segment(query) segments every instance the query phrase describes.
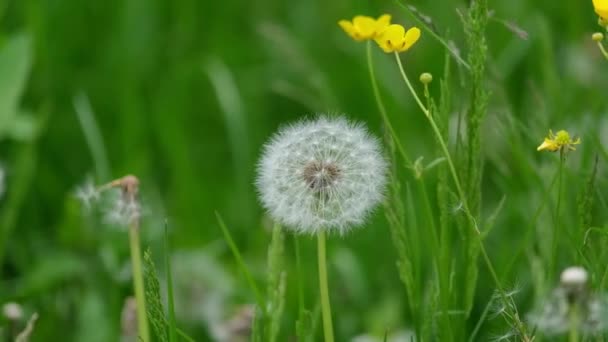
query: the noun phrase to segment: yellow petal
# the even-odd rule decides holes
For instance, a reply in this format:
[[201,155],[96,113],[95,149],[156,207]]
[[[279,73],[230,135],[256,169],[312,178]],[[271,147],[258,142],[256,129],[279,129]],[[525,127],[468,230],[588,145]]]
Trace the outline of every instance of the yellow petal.
[[353,24],[361,40],[373,38],[376,32],[376,20],[370,17],[366,16],[356,16],[353,20]]
[[390,24],[391,19],[391,15],[387,14],[384,14],[379,17],[376,22],[376,36],[380,35]]
[[600,17],[604,18],[608,18],[608,0],[593,0],[593,4],[595,11]]
[[420,29],[416,27],[412,27],[405,33],[405,37],[404,38],[405,44],[402,49],[401,51],[406,51],[418,41],[421,35],[421,33]]
[[346,20],[340,20],[338,23],[341,28],[350,36],[353,38],[355,38],[355,34],[356,35],[354,26],[350,21]]
[[405,42],[404,38],[405,30],[403,26],[396,24],[392,24],[387,27],[380,35],[376,40],[378,44],[384,51],[388,53],[401,50],[400,49],[404,46]]
[[538,146],[537,151],[541,151],[545,150],[553,152],[558,150],[559,148],[559,146],[552,140],[546,138],[540,146]]

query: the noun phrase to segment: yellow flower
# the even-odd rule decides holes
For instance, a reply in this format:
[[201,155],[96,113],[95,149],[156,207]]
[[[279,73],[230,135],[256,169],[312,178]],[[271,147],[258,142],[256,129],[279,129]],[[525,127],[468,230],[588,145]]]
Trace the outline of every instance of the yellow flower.
[[574,145],[580,144],[580,138],[572,139],[567,131],[563,130],[558,131],[555,135],[550,129],[549,136],[545,138],[543,142],[537,149],[537,151],[544,151],[542,150],[553,152],[560,150],[561,151],[575,150]]
[[376,38],[390,23],[391,15],[385,14],[376,19],[368,16],[355,16],[352,21],[344,20],[340,20],[338,23],[341,28],[350,36],[355,40],[360,41]]
[[382,50],[387,53],[396,52],[403,52],[407,50],[417,42],[422,32],[417,27],[413,27],[406,31],[403,26],[396,24],[392,24],[387,27],[375,40]]
[[608,0],[593,0],[593,5],[596,13],[602,18],[608,18]]

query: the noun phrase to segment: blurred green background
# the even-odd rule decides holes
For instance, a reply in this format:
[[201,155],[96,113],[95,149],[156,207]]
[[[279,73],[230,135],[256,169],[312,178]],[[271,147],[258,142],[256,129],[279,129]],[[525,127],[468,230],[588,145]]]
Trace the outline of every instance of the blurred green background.
[[[27,0],[0,0],[0,162],[6,174],[6,192],[0,201],[0,300],[20,302],[27,317],[35,311],[39,313],[32,341],[119,341],[123,302],[131,293],[127,231],[104,224],[97,214],[85,211],[73,193],[89,177],[99,184],[130,173],[140,177],[144,216],[142,245],[149,246],[162,271],[163,220],[168,220],[174,254],[180,326],[198,341],[214,340],[214,322],[225,320],[254,300],[222,237],[213,211],[221,212],[256,279],[263,282],[270,225],[257,200],[254,186],[255,164],[263,142],[281,125],[318,112],[345,113],[348,117],[366,122],[375,135],[382,135],[381,120],[374,103],[365,64],[364,45],[351,40],[339,28],[336,21],[359,14],[392,13],[394,22],[412,25],[411,18],[393,1],[285,1],[131,0],[127,1]],[[490,106],[484,128],[484,214],[492,211],[504,195],[506,204],[487,243],[500,274],[537,206],[542,200],[559,157],[534,151],[549,129],[567,129],[584,139],[578,151],[568,161],[566,181],[570,201],[564,206],[565,225],[576,223],[576,197],[592,167],[594,155],[599,155],[598,196],[606,185],[604,146],[608,129],[606,98],[608,65],[589,37],[598,28],[590,1],[513,1],[489,2],[494,18],[488,28]],[[382,336],[384,330],[410,329],[403,291],[395,266],[396,257],[381,209],[368,224],[347,237],[330,239],[331,284],[336,330],[341,342],[366,333]],[[430,129],[401,82],[392,58],[377,50],[375,56],[382,90],[393,122],[412,157],[438,158]],[[459,11],[466,11],[466,1],[408,1],[431,19],[440,34],[448,34],[466,57],[465,43]],[[445,50],[427,34],[403,58],[412,79],[424,71],[442,76]],[[314,309],[317,297],[314,240],[302,238],[306,307]],[[288,301],[280,340],[291,338],[297,313],[296,278],[289,272]],[[467,104],[462,70],[453,68],[454,125]],[[531,284],[530,258],[523,256],[511,273],[501,273],[507,284]],[[478,317],[494,288],[482,266],[474,317]],[[483,326],[482,340],[501,329],[500,321]],[[536,304],[524,294],[520,300],[524,312]],[[293,265],[293,239],[286,239],[286,254]],[[514,33],[512,24],[527,32],[526,40]],[[592,220],[602,226],[605,206]],[[564,256],[562,266],[576,259]],[[541,217],[538,226],[548,225]]]

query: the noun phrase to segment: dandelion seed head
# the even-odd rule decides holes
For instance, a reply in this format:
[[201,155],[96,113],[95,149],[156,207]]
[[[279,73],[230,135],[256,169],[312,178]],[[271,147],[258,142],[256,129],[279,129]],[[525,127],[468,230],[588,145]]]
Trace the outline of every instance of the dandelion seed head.
[[15,302],[6,302],[2,307],[2,311],[5,318],[12,321],[17,321],[22,319],[24,317],[22,306]]
[[296,231],[313,234],[322,229],[344,233],[354,226],[360,225],[377,204],[381,201],[386,181],[386,162],[382,155],[378,140],[372,137],[362,124],[352,123],[342,117],[334,118],[321,116],[312,120],[304,120],[280,130],[265,147],[258,168],[258,175],[256,183],[262,204],[274,219]]
[[104,210],[104,220],[107,224],[114,225],[127,225],[137,220],[141,217],[141,209],[138,200],[133,196],[129,196],[121,190],[116,190],[115,198],[111,201],[111,205],[108,209]]
[[579,288],[587,286],[588,277],[588,273],[585,269],[581,267],[574,266],[566,268],[561,274],[560,279],[561,285],[568,288]]

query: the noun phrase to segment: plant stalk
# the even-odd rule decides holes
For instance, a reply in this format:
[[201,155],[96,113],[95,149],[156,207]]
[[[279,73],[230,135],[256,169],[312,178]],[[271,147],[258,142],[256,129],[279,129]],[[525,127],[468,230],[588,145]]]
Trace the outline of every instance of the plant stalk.
[[[424,114],[427,118],[435,134],[446,159],[455,185],[465,213],[473,228],[477,234],[477,238],[482,256],[491,275],[503,302],[509,307],[509,302],[506,294],[502,286],[481,239],[481,234],[476,221],[469,210],[467,198],[462,188],[453,162],[447,146],[439,129],[429,111],[424,105],[415,91],[405,72],[401,61],[397,52],[395,52],[395,57],[402,77],[407,86]],[[522,322],[517,318],[517,328],[521,336],[524,341],[530,341]]]
[[331,311],[329,295],[326,261],[326,244],[325,231],[321,229],[317,235],[318,245],[318,258],[319,278],[321,302],[322,315],[324,334],[325,342],[334,342],[333,328],[332,323]]
[[136,299],[137,309],[138,333],[142,342],[151,342],[150,337],[147,318],[147,314],[145,302],[145,296],[141,252],[140,246],[139,225],[138,219],[133,220],[129,226],[129,236],[134,289]]

